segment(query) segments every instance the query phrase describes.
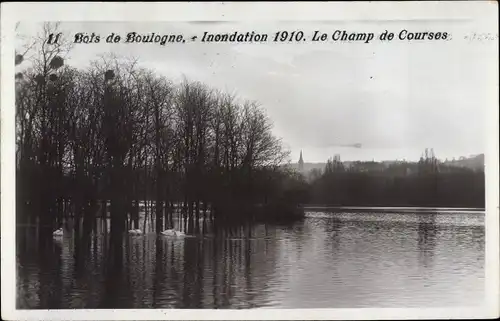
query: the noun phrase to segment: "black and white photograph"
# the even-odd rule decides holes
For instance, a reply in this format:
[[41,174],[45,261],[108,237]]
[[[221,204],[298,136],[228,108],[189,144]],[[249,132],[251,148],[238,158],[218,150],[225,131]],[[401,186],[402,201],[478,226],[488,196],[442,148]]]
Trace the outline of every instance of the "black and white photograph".
[[[127,310],[144,311],[144,318],[216,318],[212,311],[246,311],[250,318],[277,318],[282,309],[288,319],[338,319],[337,310],[358,311],[357,318],[394,318],[394,314],[364,315],[361,309],[443,309],[455,317],[460,308],[482,313],[468,317],[498,317],[498,3],[482,1],[465,4],[451,1],[446,3],[397,3],[391,12],[389,3],[331,3],[299,18],[299,6],[312,8],[313,4],[243,3],[209,3],[207,13],[174,15],[182,10],[182,4],[124,4],[105,20],[112,4],[79,4],[65,18],[52,7],[52,14],[29,19],[14,7],[1,6],[11,13],[8,38],[4,37],[7,22],[2,23],[2,313],[2,319],[34,319],[45,310],[63,314],[45,314],[46,319],[93,319],[82,311],[94,311],[97,319],[143,318]],[[116,314],[100,317],[98,313],[112,310]],[[193,3],[184,8],[205,7],[203,3]],[[168,311],[154,317],[147,311]],[[175,310],[197,313],[176,315]],[[146,20],[149,11],[156,19]]]

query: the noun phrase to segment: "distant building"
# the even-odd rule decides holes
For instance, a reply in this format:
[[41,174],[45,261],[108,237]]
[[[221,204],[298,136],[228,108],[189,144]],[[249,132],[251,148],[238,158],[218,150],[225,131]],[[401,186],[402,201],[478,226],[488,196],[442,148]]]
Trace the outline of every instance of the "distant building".
[[300,152],[300,157],[298,163],[298,169],[300,173],[303,173],[304,169],[304,163],[302,153],[302,149]]
[[460,157],[458,160],[454,158],[451,160],[446,159],[443,163],[443,165],[448,166],[455,167],[468,168],[474,170],[484,170],[485,159],[484,158],[484,154],[480,154],[478,155],[473,155],[467,158],[468,157]]

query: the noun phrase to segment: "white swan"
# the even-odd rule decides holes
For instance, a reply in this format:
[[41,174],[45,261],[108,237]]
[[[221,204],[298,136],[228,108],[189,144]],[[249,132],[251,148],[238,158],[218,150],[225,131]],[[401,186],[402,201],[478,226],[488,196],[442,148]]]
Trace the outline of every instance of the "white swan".
[[162,232],[161,233],[161,234],[166,236],[181,237],[185,237],[186,235],[185,233],[181,231],[177,231],[173,229],[168,229]]
[[168,229],[160,233],[163,235],[170,236],[174,236],[176,235],[176,231],[173,229]]
[[53,236],[63,236],[63,229],[62,227],[53,232]]
[[135,235],[141,235],[144,233],[139,229],[134,229],[127,231],[130,233],[128,234]]

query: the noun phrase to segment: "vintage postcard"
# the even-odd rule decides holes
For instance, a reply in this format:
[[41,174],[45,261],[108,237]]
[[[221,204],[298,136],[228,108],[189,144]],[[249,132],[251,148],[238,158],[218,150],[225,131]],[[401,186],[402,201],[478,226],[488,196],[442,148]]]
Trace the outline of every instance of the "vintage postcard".
[[1,36],[1,164],[2,320],[297,319],[421,319],[490,318],[499,317],[498,120],[498,3],[489,1],[451,2],[151,3],[2,3]]

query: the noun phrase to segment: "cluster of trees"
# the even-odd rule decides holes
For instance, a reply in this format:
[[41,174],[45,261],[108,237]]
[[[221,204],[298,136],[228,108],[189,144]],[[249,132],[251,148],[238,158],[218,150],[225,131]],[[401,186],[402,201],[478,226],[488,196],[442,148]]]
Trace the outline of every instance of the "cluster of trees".
[[436,158],[425,156],[416,165],[416,171],[409,173],[390,167],[380,170],[363,170],[347,168],[339,159],[329,159],[322,174],[316,175],[308,186],[308,192],[302,200],[306,203],[321,204],[327,204],[335,206],[405,206],[428,207],[470,207],[485,208],[485,181],[484,170],[473,170],[468,168],[454,167],[438,163]]
[[[272,134],[272,124],[262,108],[254,101],[239,101],[235,96],[214,90],[201,83],[185,80],[177,85],[150,70],[140,68],[136,61],[123,61],[110,56],[94,62],[83,71],[67,66],[63,58],[68,49],[63,43],[47,44],[48,33],[57,33],[53,26],[46,24],[43,35],[29,48],[33,58],[26,64],[23,54],[16,54],[16,66],[31,65],[16,74],[17,185],[18,217],[34,215],[45,225],[59,224],[66,215],[88,218],[94,216],[100,204],[104,214],[109,200],[112,231],[122,232],[130,218],[138,229],[138,208],[141,200],[153,200],[156,229],[161,230],[169,224],[175,206],[182,208],[184,219],[199,222],[200,216],[208,214],[212,219],[248,218],[254,211],[243,211],[259,205],[291,200],[287,191],[288,181],[296,179],[279,166],[289,154],[282,147],[281,141]],[[25,210],[29,205],[37,211]]]

